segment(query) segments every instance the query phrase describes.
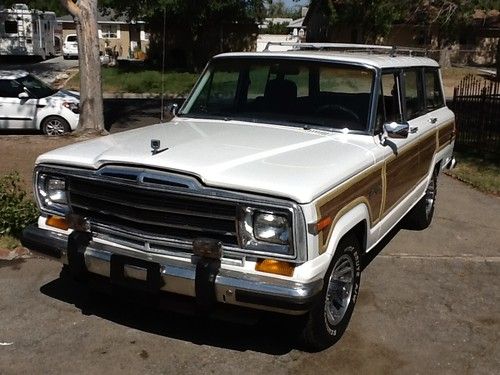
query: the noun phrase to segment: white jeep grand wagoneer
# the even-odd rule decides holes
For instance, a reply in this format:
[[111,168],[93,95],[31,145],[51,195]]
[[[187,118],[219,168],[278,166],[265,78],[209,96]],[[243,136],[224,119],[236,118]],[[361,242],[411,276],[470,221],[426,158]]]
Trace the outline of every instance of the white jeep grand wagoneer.
[[446,106],[438,63],[428,58],[414,56],[411,50],[377,46],[322,44],[297,44],[285,52],[231,53],[214,56],[186,101],[169,122],[104,137],[55,150],[39,156],[35,170],[35,194],[41,213],[37,224],[25,229],[23,243],[32,249],[58,258],[73,275],[90,277],[96,274],[109,278],[110,284],[193,297],[194,305],[207,313],[225,304],[303,316],[302,337],[310,349],[322,349],[335,343],[347,328],[359,291],[362,260],[401,219],[420,230],[430,225],[436,196],[436,181],[441,170],[454,164],[452,153],[455,135],[453,114]]

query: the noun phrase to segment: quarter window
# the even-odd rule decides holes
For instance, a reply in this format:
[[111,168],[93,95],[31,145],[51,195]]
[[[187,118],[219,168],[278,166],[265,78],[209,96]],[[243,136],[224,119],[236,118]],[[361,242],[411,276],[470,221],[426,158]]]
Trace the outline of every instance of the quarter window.
[[439,74],[437,70],[425,70],[425,85],[426,107],[428,111],[431,111],[440,108],[444,106],[444,101],[442,93],[440,81]]

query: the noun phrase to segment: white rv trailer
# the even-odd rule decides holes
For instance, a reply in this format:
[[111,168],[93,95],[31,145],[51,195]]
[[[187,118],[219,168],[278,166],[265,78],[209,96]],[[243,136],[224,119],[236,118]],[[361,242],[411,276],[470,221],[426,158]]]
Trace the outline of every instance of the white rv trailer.
[[58,30],[56,16],[54,12],[44,12],[37,10],[31,9],[25,4],[14,4],[12,8],[0,10],[0,56],[38,56],[44,59],[48,56],[56,55],[55,40]]

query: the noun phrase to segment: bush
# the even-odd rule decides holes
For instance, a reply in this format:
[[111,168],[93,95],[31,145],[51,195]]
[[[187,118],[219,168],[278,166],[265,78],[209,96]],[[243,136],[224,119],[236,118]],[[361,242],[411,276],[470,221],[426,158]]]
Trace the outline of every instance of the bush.
[[0,177],[0,235],[10,235],[15,237],[19,237],[23,229],[29,224],[37,220],[38,214],[38,210],[34,202],[28,197],[23,185],[21,178],[17,172],[13,172]]

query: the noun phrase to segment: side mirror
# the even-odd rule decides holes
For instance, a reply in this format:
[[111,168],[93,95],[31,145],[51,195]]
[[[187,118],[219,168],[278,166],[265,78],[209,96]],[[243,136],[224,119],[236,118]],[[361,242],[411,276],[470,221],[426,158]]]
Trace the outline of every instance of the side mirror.
[[26,92],[24,91],[20,93],[19,92],[18,97],[20,99],[29,99],[29,94]]
[[167,112],[171,114],[172,117],[175,117],[178,111],[179,107],[180,106],[176,103],[171,103],[166,106],[166,108]]
[[383,126],[382,142],[384,143],[385,139],[390,138],[397,138],[401,139],[403,138],[407,138],[410,130],[410,125],[406,122],[400,123],[394,122],[390,122],[392,123],[385,123]]

